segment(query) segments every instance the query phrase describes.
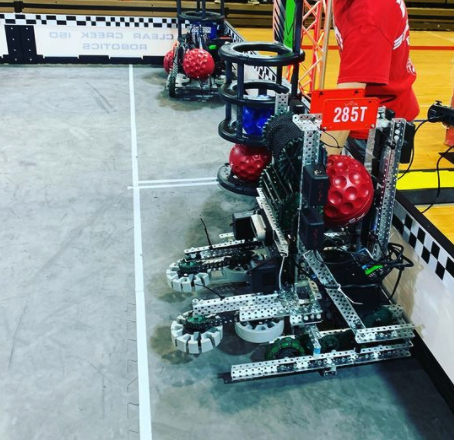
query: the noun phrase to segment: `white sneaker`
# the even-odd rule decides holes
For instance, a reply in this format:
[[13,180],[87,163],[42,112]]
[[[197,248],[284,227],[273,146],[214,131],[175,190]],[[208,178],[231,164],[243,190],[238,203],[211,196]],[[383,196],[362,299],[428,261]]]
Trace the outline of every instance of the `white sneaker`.
[[259,5],[261,3],[257,0],[248,0],[247,4],[255,5]]

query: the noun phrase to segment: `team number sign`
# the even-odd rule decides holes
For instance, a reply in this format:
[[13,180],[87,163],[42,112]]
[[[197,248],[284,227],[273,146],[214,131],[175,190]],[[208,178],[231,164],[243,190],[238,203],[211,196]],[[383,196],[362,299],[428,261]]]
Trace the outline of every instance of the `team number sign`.
[[365,89],[324,89],[312,91],[310,113],[315,114],[315,113],[322,114],[322,128],[325,130],[361,130],[374,128],[376,124],[379,104],[378,98],[370,98],[364,97]]
[[361,98],[357,99],[329,99],[324,102],[324,106],[322,114],[322,123],[321,125],[324,130],[334,131],[343,130],[361,130],[375,128],[376,124],[379,105],[379,100],[376,98]]

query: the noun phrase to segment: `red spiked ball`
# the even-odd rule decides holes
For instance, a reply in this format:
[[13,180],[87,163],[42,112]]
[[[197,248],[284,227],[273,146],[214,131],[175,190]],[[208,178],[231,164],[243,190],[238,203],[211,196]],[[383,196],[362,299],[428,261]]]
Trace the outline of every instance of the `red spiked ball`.
[[374,193],[372,178],[362,163],[348,156],[338,155],[333,155],[328,157],[327,166],[327,172],[330,182],[330,188],[328,192],[328,201],[324,208],[324,215],[325,223],[329,226],[346,226],[354,223],[358,221],[366,215],[372,205]]
[[263,170],[271,161],[272,156],[267,148],[263,147],[250,147],[240,144],[235,144],[230,153],[229,161],[233,174],[244,181],[253,182],[258,180]]
[[173,64],[174,56],[174,51],[173,49],[166,53],[165,57],[164,55],[163,66],[166,72],[169,73],[172,68]]
[[215,63],[213,58],[210,53],[202,49],[192,49],[185,54],[183,62],[183,68],[186,76],[192,79],[197,79],[204,80],[208,78],[213,72],[215,67]]

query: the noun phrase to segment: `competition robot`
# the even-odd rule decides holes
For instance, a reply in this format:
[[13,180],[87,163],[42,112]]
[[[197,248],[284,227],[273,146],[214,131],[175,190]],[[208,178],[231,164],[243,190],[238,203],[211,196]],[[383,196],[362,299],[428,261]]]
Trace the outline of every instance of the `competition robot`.
[[[168,52],[164,58],[164,67],[168,75],[166,87],[171,98],[193,95],[210,95],[217,94],[218,88],[224,81],[224,65],[218,55],[219,47],[232,40],[226,33],[226,28],[224,10],[224,0],[221,0],[219,12],[206,10],[206,0],[198,0],[194,11],[182,9],[181,0],[177,0],[178,41],[172,50]],[[186,32],[182,33],[184,27]]]
[[[263,128],[263,140],[274,159],[262,172],[257,190],[256,207],[249,212],[233,213],[233,232],[223,234],[221,243],[187,249],[182,259],[170,265],[167,271],[168,286],[179,292],[200,292],[212,294],[213,299],[193,299],[192,309],[178,315],[171,325],[171,335],[175,348],[190,354],[202,354],[221,345],[224,331],[233,325],[237,337],[247,342],[266,345],[263,361],[232,366],[225,380],[234,381],[317,370],[325,374],[335,374],[339,367],[410,356],[415,327],[404,319],[402,307],[391,302],[403,269],[413,265],[403,254],[403,247],[389,241],[399,161],[405,138],[406,120],[394,118],[372,98],[364,98],[353,90],[349,99],[329,99],[329,93],[320,92],[317,113],[309,114],[303,105],[284,106],[285,97],[276,95],[276,111]],[[327,156],[320,138],[322,132],[346,127],[353,120],[369,130],[365,164],[360,163],[348,155]],[[394,270],[398,271],[397,283],[390,293],[383,286],[383,280]],[[226,294],[221,285],[229,285],[231,294]]]

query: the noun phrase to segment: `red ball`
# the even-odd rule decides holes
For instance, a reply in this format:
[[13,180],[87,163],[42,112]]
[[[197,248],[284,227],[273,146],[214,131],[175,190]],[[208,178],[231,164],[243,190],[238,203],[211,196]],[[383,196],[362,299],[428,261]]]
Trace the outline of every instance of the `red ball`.
[[245,181],[251,181],[249,182],[257,181],[265,167],[271,162],[272,157],[268,149],[264,147],[250,147],[240,144],[235,144],[230,153],[229,161],[233,174]]
[[169,73],[172,68],[174,59],[174,51],[173,49],[166,53],[165,57],[164,55],[163,66],[166,72]]
[[210,53],[202,49],[192,49],[185,54],[183,62],[183,68],[186,76],[192,79],[197,79],[204,80],[208,78],[213,72],[215,68],[215,63],[213,58]]
[[324,215],[325,223],[329,226],[345,226],[357,222],[366,215],[372,205],[374,193],[372,180],[370,175],[362,163],[348,156],[338,155],[333,155],[328,157],[327,166],[327,172],[330,182],[330,188],[328,192],[328,201],[324,208]]

